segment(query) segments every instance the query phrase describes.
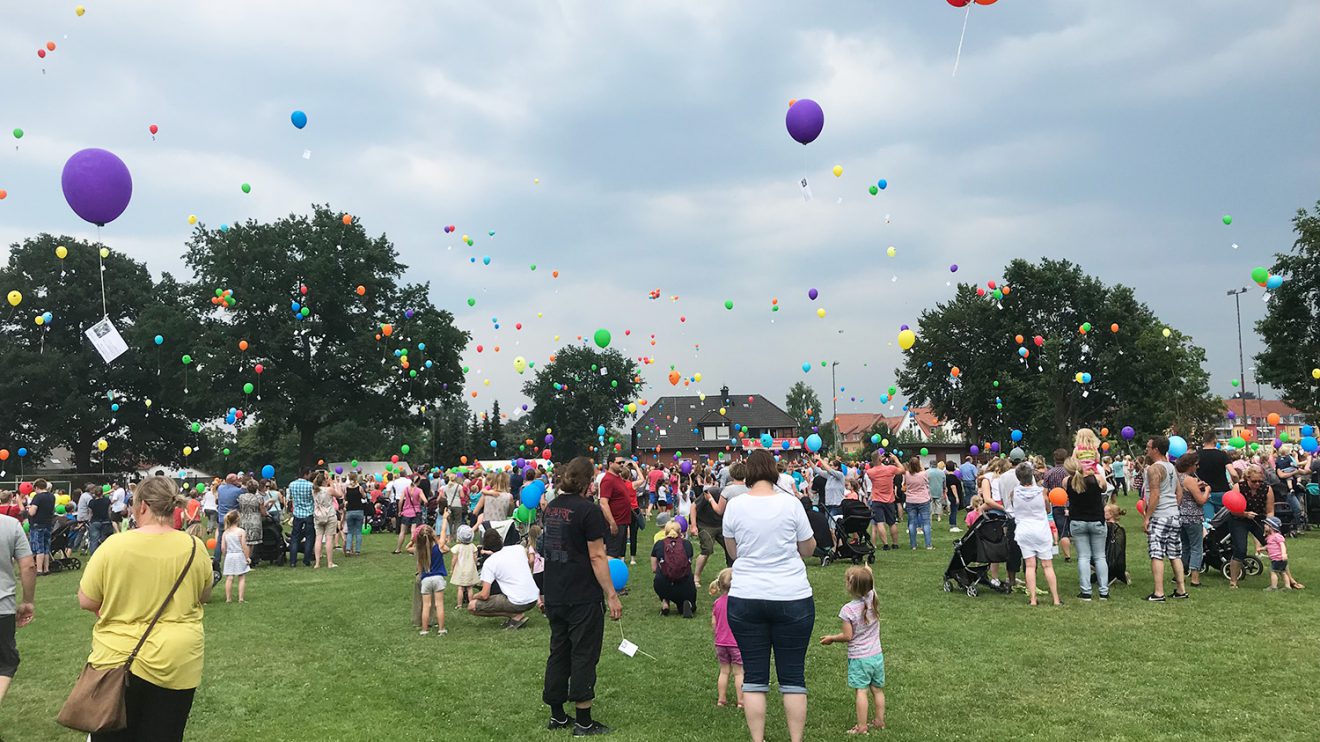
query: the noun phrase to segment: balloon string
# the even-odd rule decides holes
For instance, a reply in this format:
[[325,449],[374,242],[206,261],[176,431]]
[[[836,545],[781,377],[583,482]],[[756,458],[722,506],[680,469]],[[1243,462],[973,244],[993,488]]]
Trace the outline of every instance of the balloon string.
[[973,3],[969,2],[966,10],[958,47],[952,76],[955,77],[958,69],[962,49],[968,20]]
[[104,283],[104,275],[105,271],[104,264],[104,257],[102,257],[100,251],[103,246],[101,240],[101,228],[98,224],[97,233],[98,257],[100,268],[100,284],[103,303],[103,318],[108,319],[108,312],[105,288]]

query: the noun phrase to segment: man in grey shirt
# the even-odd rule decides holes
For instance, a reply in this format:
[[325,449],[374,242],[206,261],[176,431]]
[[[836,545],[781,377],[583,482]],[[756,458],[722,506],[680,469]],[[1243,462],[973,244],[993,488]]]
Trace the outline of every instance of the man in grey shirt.
[[[730,483],[722,487],[720,494],[721,499],[727,503],[727,501],[748,491],[744,483],[746,472],[746,467],[744,463],[740,461],[733,464],[725,469],[729,474],[729,479]],[[722,504],[719,511],[722,515],[724,504]]]
[[[2,701],[19,664],[19,657],[16,644],[16,628],[25,626],[31,622],[34,616],[34,596],[36,580],[36,567],[27,536],[23,531],[18,520],[6,515],[0,515],[0,701]],[[23,591],[22,602],[16,602],[16,583],[13,570],[13,563],[18,563]]]
[[816,475],[826,477],[825,494],[825,503],[828,514],[833,517],[841,514],[841,505],[845,489],[845,472],[841,470],[839,461],[828,462],[822,459],[817,461],[813,471]]

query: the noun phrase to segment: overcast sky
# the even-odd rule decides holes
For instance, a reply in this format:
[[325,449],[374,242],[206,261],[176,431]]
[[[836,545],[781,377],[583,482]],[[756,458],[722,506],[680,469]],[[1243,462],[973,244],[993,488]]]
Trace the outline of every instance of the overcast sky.
[[[195,3],[85,0],[86,16],[75,17],[75,0],[13,0],[0,27],[0,164],[0,244],[42,232],[90,234],[63,201],[58,182],[63,161],[78,149],[97,145],[117,152],[134,172],[134,202],[104,234],[109,246],[179,275],[189,213],[211,225],[304,212],[313,201],[352,213],[394,241],[413,281],[430,281],[434,303],[451,310],[475,338],[465,355],[475,407],[523,402],[514,356],[540,363],[558,346],[607,327],[624,353],[656,359],[646,369],[648,399],[670,392],[668,368],[704,377],[688,391],[762,393],[780,403],[790,383],[806,377],[828,401],[830,382],[819,361],[839,360],[840,411],[881,411],[877,396],[893,382],[898,327],[951,294],[950,279],[985,282],[1013,258],[1071,258],[1105,281],[1132,285],[1143,302],[1207,349],[1214,391],[1227,396],[1238,373],[1231,288],[1250,285],[1249,272],[1292,244],[1291,215],[1320,198],[1320,89],[1315,74],[1320,2],[1006,0],[971,10],[958,75],[951,75],[965,13],[940,0],[833,2],[377,2],[306,1]],[[826,112],[821,138],[804,148],[785,133],[784,110],[793,98],[814,98]],[[1255,286],[1242,300],[1249,366],[1264,292]],[[288,123],[291,110],[306,110],[311,123],[301,132]],[[815,198],[804,202],[797,182],[808,177]],[[882,177],[889,187],[874,198],[865,189]],[[43,61],[35,53],[48,40],[59,47]]]

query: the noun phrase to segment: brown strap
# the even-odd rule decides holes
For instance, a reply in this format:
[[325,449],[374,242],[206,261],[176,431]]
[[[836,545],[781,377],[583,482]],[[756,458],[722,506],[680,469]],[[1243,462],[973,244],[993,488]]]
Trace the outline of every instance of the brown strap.
[[179,575],[169,593],[152,619],[146,630],[124,664],[124,670],[129,670],[138,653],[156,624],[188,573],[195,558],[197,550],[197,541],[192,535],[187,535],[190,545],[190,553],[184,568]]

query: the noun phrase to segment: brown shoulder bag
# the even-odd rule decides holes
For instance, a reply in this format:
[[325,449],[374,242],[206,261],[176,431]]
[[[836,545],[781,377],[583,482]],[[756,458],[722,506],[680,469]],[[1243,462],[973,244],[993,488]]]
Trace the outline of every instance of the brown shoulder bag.
[[121,730],[127,726],[125,695],[132,663],[166,608],[190,570],[197,551],[196,540],[189,535],[190,554],[186,564],[168,595],[124,664],[97,670],[89,662],[85,665],[68,698],[57,716],[58,723],[71,729],[89,733],[97,733]]

